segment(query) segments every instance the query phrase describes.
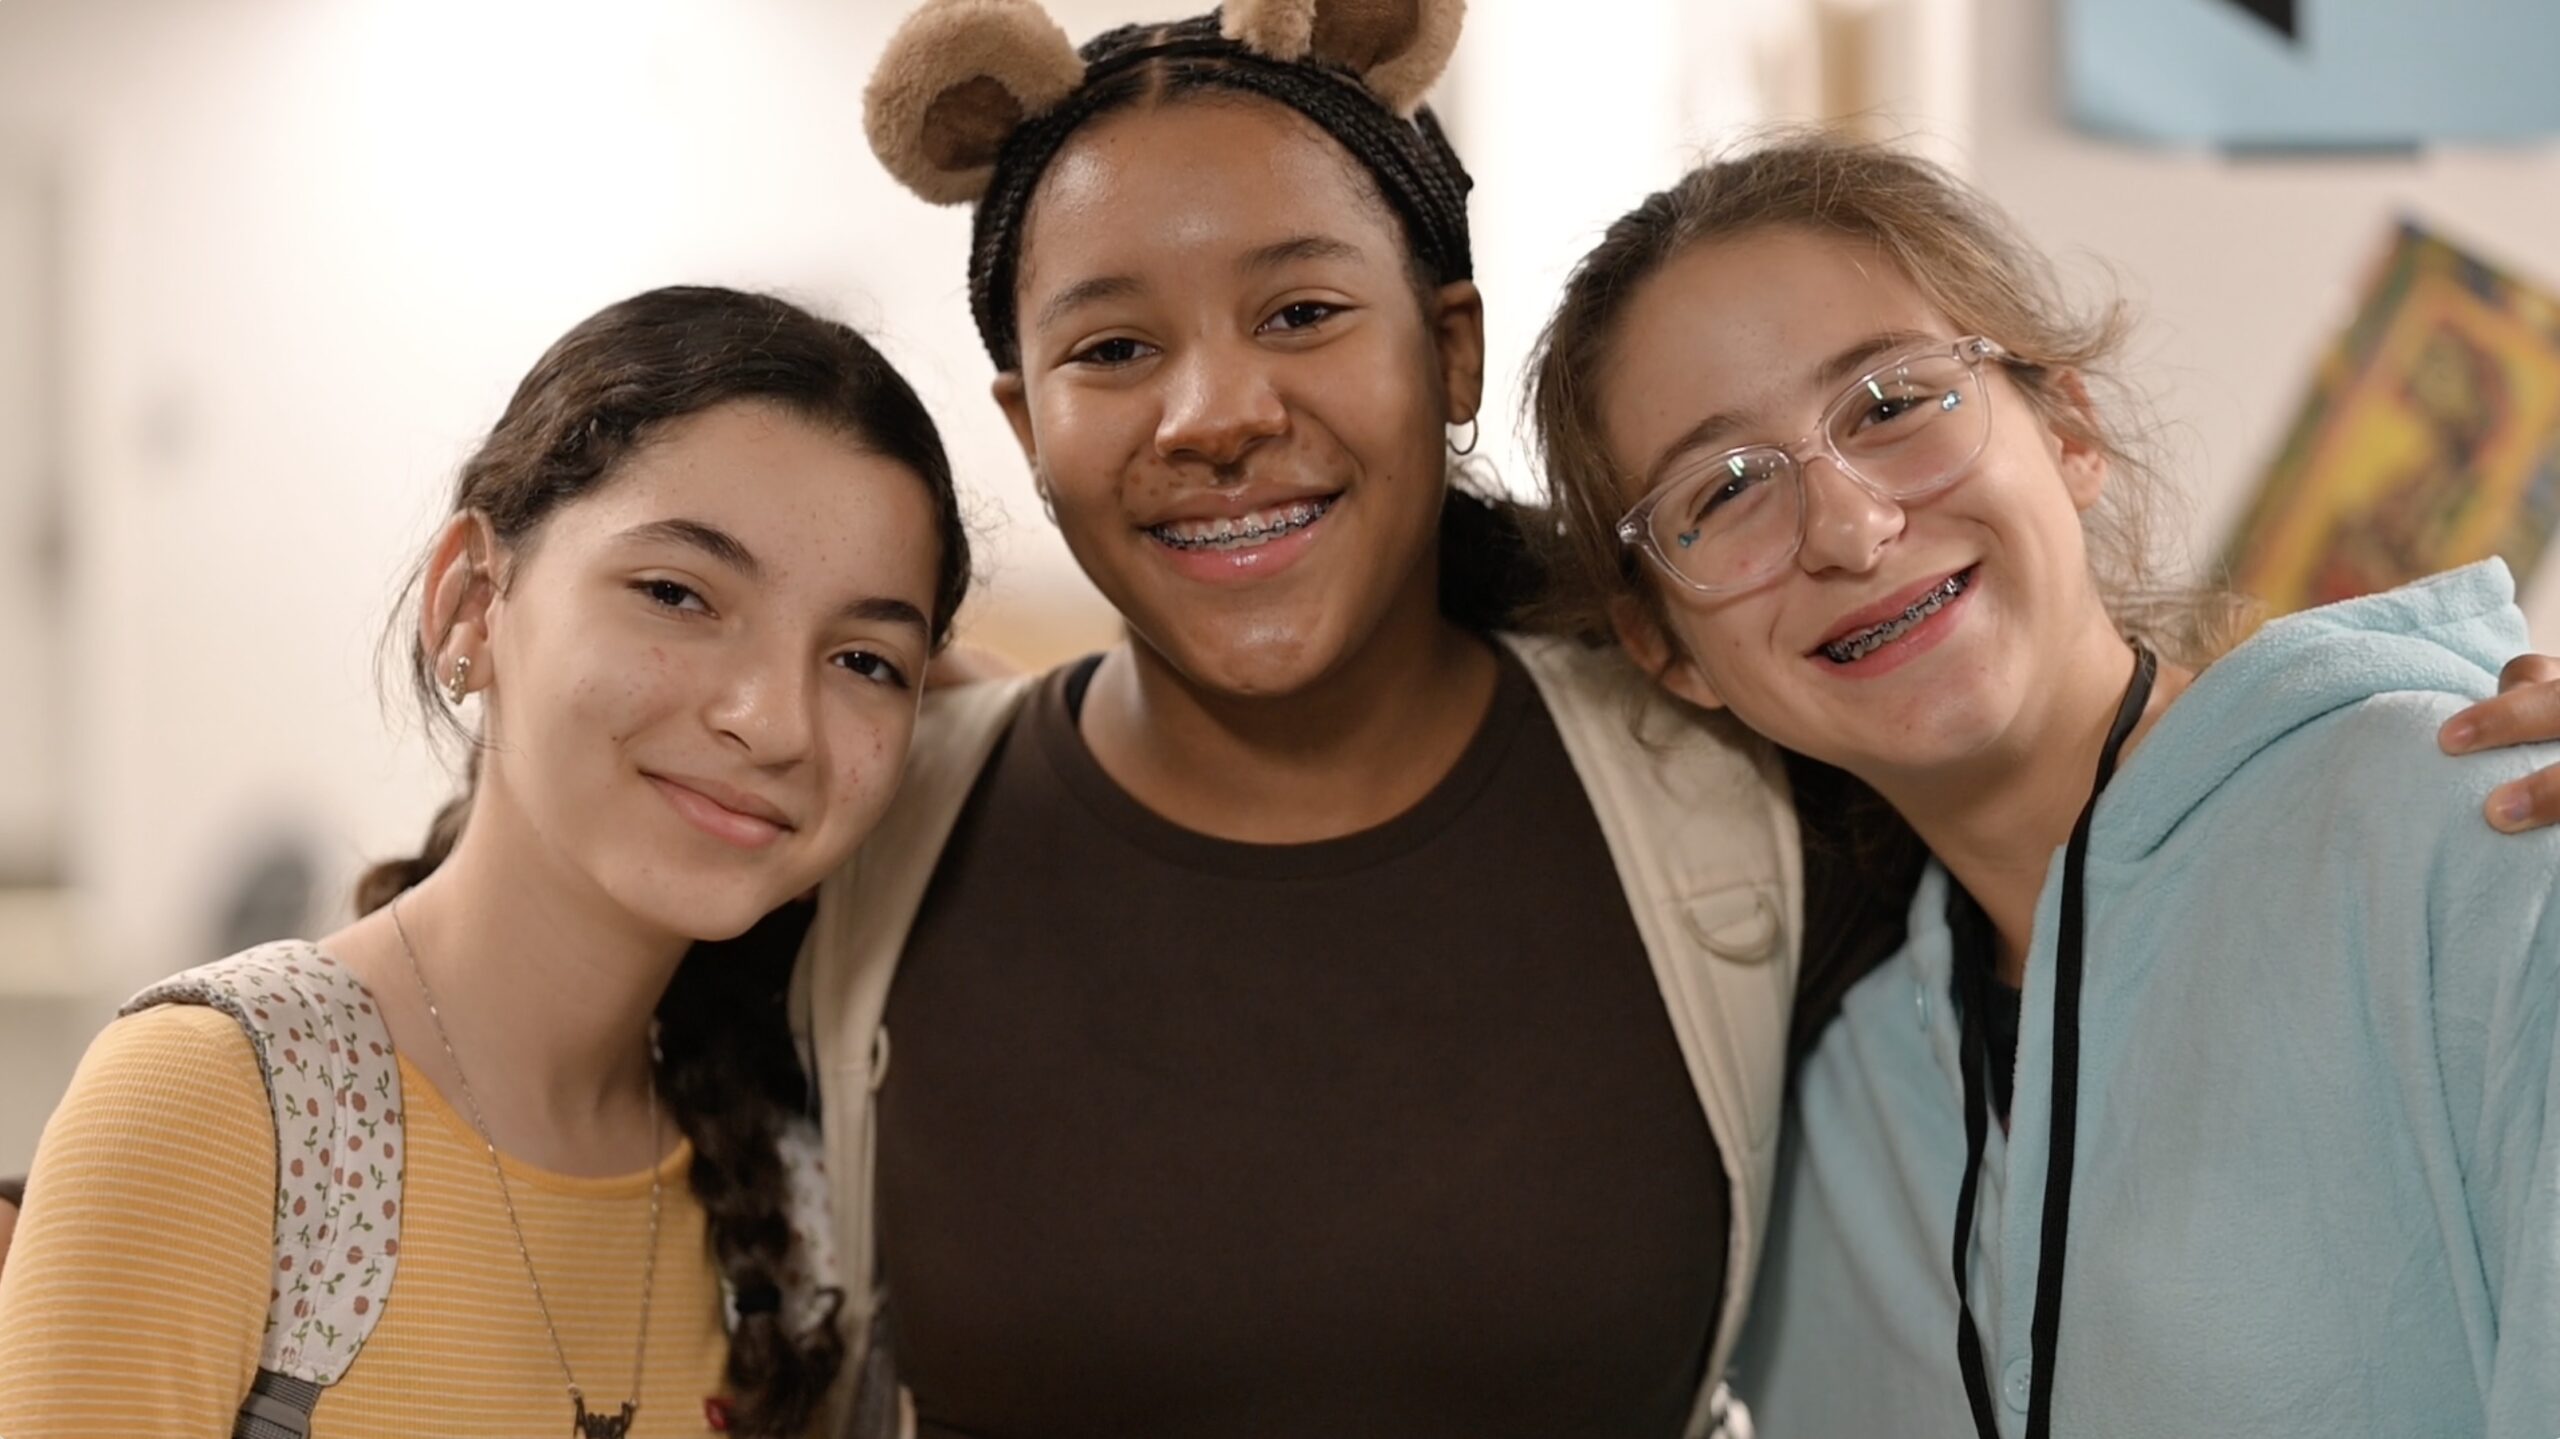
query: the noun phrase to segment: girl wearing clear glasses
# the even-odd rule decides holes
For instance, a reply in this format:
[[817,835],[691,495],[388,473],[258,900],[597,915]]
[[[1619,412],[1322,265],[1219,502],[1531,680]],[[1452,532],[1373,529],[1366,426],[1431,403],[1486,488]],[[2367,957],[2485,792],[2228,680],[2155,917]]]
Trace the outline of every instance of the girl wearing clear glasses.
[[1798,1072],[1772,1236],[1736,1381],[1765,1434],[2550,1434],[2560,1409],[2560,892],[2560,836],[2499,839],[2480,816],[2550,751],[2522,750],[2471,766],[2425,757],[2424,740],[2494,684],[2526,633],[2498,562],[2272,623],[2233,648],[2219,605],[2162,600],[2141,570],[2139,504],[2153,487],[2092,388],[2123,332],[2117,311],[2078,315],[2057,298],[2047,266],[1980,199],[1925,163],[1880,149],[1802,140],[1700,169],[1624,217],[1579,268],[1544,343],[1536,394],[1579,615],[1613,628],[1669,691],[1870,786],[1929,851],[1902,949],[1852,988]]

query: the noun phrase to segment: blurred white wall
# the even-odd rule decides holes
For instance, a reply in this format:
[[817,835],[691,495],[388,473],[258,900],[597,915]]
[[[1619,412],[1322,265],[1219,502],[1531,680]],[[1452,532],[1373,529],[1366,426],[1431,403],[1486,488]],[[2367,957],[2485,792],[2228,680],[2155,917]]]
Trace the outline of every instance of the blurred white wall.
[[[1480,452],[1508,490],[1527,494],[1535,473],[1520,416],[1524,364],[1570,269],[1618,216],[1691,166],[1771,121],[1851,111],[1878,133],[1905,139],[1961,170],[1969,116],[1969,25],[1975,0],[1845,0],[1826,10],[1812,0],[1475,0],[1442,107],[1477,184],[1471,207],[1479,280],[1488,307],[1488,407]],[[1817,59],[1826,45],[1835,60],[1828,68]]]
[[[597,306],[658,283],[706,281],[781,289],[873,332],[939,417],[985,528],[986,619],[1012,610],[1036,641],[1066,645],[1103,627],[1087,589],[1037,515],[1016,449],[984,394],[988,373],[964,303],[965,213],[926,208],[882,175],[860,135],[860,88],[902,4],[811,0],[10,0],[0,4],[0,153],[29,155],[56,178],[64,215],[64,446],[71,482],[68,678],[69,914],[36,902],[0,906],[0,1167],[20,1165],[105,996],[212,956],[218,904],[259,840],[300,834],[316,845],[333,905],[365,857],[409,851],[450,782],[394,695],[387,723],[371,662],[399,575],[440,515],[452,471],[545,344]],[[1061,17],[1079,31],[1139,7],[1066,4]]]
[[582,3],[560,0],[22,0],[0,7],[0,130],[52,159],[68,209],[70,462],[75,478],[74,865],[82,880],[81,933],[121,986],[197,959],[223,859],[263,826],[310,826],[338,866],[409,844],[446,780],[412,733],[382,722],[370,662],[398,574],[439,513],[452,469],[543,345],[596,306],[655,283],[702,280],[781,288],[876,332],[936,409],[989,526],[990,569],[1002,591],[1036,590],[1073,573],[1042,528],[1003,522],[1029,513],[1018,455],[994,414],[962,291],[965,215],[924,207],[882,177],[859,135],[859,88],[897,7],[838,3]]
[[[69,908],[0,893],[0,1172],[23,1164],[49,1104],[111,995],[212,955],[217,902],[261,836],[306,834],[334,900],[365,857],[407,851],[450,782],[394,699],[387,723],[370,661],[397,579],[439,514],[452,470],[542,346],[582,315],[633,290],[686,279],[779,288],[870,329],[935,408],[985,523],[988,585],[970,623],[1041,658],[1100,640],[1110,623],[1044,523],[993,406],[964,295],[965,213],[926,208],[880,174],[860,136],[860,90],[902,0],[0,0],[0,154],[46,170],[63,207],[62,447],[72,492],[64,758],[51,776],[0,775],[15,795],[50,777],[68,796]],[[2407,208],[2546,284],[2560,284],[2560,149],[2276,164],[2134,150],[2075,137],[2057,119],[2048,0],[1881,0],[1820,14],[1804,0],[1475,0],[1444,108],[1478,179],[1475,219],[1494,361],[1483,449],[1515,488],[1528,476],[1513,424],[1518,367],[1567,267],[1612,217],[1750,123],[1842,104],[1839,74],[1811,63],[1814,37],[1862,36],[1854,105],[1969,171],[2050,247],[2105,257],[2149,315],[2143,350],[2208,542],[2243,504],[2395,210]],[[1068,32],[1188,12],[1192,0],[1051,0]],[[2544,646],[2560,646],[2560,564],[2533,596]]]

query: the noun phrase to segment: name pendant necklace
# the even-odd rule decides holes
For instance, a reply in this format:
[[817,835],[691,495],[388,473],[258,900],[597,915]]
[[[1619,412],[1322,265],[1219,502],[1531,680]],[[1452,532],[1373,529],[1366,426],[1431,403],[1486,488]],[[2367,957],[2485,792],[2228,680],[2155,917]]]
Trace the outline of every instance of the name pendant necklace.
[[[652,1302],[662,1206],[662,1166],[653,1159],[651,1168],[648,1252],[644,1268],[640,1322],[628,1397],[615,1413],[591,1413],[560,1338],[516,1210],[504,1167],[452,1042],[403,921],[397,897],[389,905],[395,931],[434,1028],[456,1076],[469,1117],[484,1146],[524,1268],[573,1405],[572,1439],[627,1439],[638,1411]],[[656,1047],[653,1037],[649,1098],[651,1144],[654,1150],[659,1130],[659,1106],[655,1081]]]

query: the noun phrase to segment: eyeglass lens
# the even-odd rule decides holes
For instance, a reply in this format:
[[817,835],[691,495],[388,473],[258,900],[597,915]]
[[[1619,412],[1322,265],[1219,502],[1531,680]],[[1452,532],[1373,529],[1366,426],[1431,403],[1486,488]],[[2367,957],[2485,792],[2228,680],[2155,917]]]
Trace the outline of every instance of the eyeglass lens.
[[[1989,415],[1971,366],[1950,354],[1912,358],[1867,377],[1842,395],[1826,413],[1821,433],[1828,453],[1871,489],[1891,499],[1916,499],[1944,486],[1971,464],[1988,438]],[[1753,447],[1713,456],[1669,482],[1650,515],[1656,551],[1691,582],[1718,587],[1746,583],[1773,573],[1792,558],[1798,545],[1803,497],[1801,468],[1795,457],[1775,447]]]

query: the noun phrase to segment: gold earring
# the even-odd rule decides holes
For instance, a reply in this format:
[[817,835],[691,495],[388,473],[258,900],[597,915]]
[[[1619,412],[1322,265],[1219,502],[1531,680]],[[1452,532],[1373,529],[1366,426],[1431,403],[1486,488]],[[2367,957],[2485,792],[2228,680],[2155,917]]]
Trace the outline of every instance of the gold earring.
[[457,706],[462,703],[467,693],[467,683],[472,660],[465,654],[455,660],[451,678],[445,688],[450,702]]

